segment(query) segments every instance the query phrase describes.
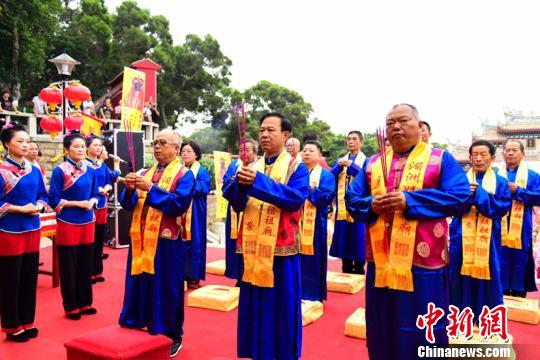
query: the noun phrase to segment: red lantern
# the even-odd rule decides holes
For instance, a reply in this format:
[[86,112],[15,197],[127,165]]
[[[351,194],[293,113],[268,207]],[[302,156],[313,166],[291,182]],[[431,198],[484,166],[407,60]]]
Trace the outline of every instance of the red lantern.
[[61,119],[55,116],[50,116],[48,117],[42,118],[40,122],[40,127],[45,131],[50,133],[52,139],[53,138],[54,139],[57,135],[57,133],[62,131],[62,123]]
[[81,116],[75,115],[74,116],[70,116],[65,118],[64,123],[65,128],[69,131],[76,129],[80,130],[83,123],[83,119]]
[[39,94],[39,98],[45,102],[50,105],[50,109],[55,112],[57,105],[62,103],[62,92],[59,88],[52,86],[42,89]]
[[64,92],[65,97],[71,102],[73,103],[76,109],[79,109],[82,102],[91,99],[91,93],[89,89],[79,83],[73,83],[65,89]]

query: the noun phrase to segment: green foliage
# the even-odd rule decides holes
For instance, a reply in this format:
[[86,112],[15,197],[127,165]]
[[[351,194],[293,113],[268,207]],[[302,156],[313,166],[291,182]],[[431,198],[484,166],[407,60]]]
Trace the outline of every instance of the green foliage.
[[[27,83],[25,81],[36,82],[42,79],[46,65],[46,60],[52,48],[51,44],[59,31],[59,23],[64,12],[60,0],[2,0],[0,14],[0,38],[3,39],[2,54],[0,58],[0,86],[9,88],[17,95],[21,84]],[[21,90],[22,96],[26,96],[26,85]]]
[[214,190],[215,188],[215,177],[214,164],[214,160],[212,156],[208,155],[203,155],[203,156],[199,161],[201,165],[202,166],[210,173],[211,179],[211,189]]
[[225,143],[225,139],[221,136],[221,132],[209,126],[204,128],[197,130],[189,137],[185,140],[191,140],[197,143],[200,147],[203,154],[210,154],[214,151],[226,151],[227,147]]

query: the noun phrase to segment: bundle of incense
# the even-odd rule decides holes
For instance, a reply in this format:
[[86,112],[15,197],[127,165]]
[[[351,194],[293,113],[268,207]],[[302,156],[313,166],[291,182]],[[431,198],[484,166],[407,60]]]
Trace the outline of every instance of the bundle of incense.
[[130,160],[131,167],[133,172],[137,171],[136,166],[136,165],[133,136],[131,123],[128,118],[127,120],[126,118],[124,125],[126,133],[126,140],[128,145],[128,149]]
[[245,116],[245,110],[244,103],[235,106],[235,116],[237,120],[238,127],[239,145],[239,150],[240,158],[243,164],[247,164],[247,157],[246,148],[247,136]]
[[387,174],[388,171],[386,159],[386,148],[385,144],[386,138],[385,130],[380,127],[376,129],[376,131],[379,154],[381,162],[383,177],[385,189],[387,187],[388,173]]

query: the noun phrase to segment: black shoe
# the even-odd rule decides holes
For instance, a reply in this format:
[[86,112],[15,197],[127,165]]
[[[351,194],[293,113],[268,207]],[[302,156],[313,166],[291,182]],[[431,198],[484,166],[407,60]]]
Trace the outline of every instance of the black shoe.
[[38,335],[38,329],[36,328],[31,328],[29,329],[25,329],[25,332],[29,338],[36,338]]
[[178,341],[180,342],[175,342],[171,345],[170,350],[170,356],[171,358],[177,356],[180,351],[182,347],[182,340]]
[[93,281],[98,282],[104,282],[105,280],[106,279],[102,276],[99,276],[93,279],[95,280]]
[[69,319],[74,320],[80,320],[81,318],[81,314],[79,313],[74,313],[72,314],[68,314],[64,315]]
[[91,307],[81,311],[81,314],[86,315],[93,315],[97,314],[97,310],[95,308]]
[[108,259],[109,258],[109,254],[105,253],[103,254],[102,255],[102,260]]
[[8,333],[7,335],[7,339],[14,342],[28,342],[29,340],[28,334],[24,331],[18,334],[17,335]]

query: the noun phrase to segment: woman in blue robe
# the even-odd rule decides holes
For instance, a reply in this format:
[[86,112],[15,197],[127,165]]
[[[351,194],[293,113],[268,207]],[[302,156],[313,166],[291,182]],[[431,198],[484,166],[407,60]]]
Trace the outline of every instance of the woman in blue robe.
[[313,245],[314,251],[313,255],[307,255],[302,252],[301,259],[302,287],[302,299],[313,301],[322,301],[327,299],[327,259],[328,255],[327,238],[328,207],[332,202],[335,195],[335,177],[328,171],[321,168],[317,187],[312,184],[311,175],[315,168],[320,167],[319,163],[322,156],[322,147],[318,142],[310,140],[305,142],[302,154],[304,164],[310,173],[310,189],[308,200],[316,207],[315,224],[313,239]]
[[[184,163],[193,173],[195,177],[195,189],[191,208],[183,215],[184,233],[183,239],[184,243],[186,259],[185,264],[185,270],[184,274],[190,288],[196,288],[200,287],[200,280],[205,280],[206,266],[207,230],[207,196],[211,189],[211,179],[210,175],[206,169],[200,165],[199,160],[203,157],[199,145],[192,141],[182,143],[181,150],[181,157]],[[190,229],[185,229],[188,226],[186,222],[191,211],[191,224]]]
[[63,143],[66,152],[66,160],[52,171],[49,193],[49,204],[55,209],[57,216],[56,240],[58,255],[60,282],[64,310],[66,317],[72,320],[80,320],[82,315],[92,315],[97,313],[96,309],[92,307],[92,268],[95,221],[94,210],[99,201],[99,193],[97,183],[94,176],[94,169],[85,161],[86,151],[85,139],[79,132],[74,131],[64,136]]
[[30,139],[24,127],[17,124],[10,123],[3,128],[0,134],[0,139],[9,156],[0,165],[0,314],[2,331],[6,333],[7,339],[16,342],[25,342],[38,336],[38,329],[34,327],[40,241],[40,221],[39,214],[47,208],[47,195],[40,170],[25,159],[29,149]]

